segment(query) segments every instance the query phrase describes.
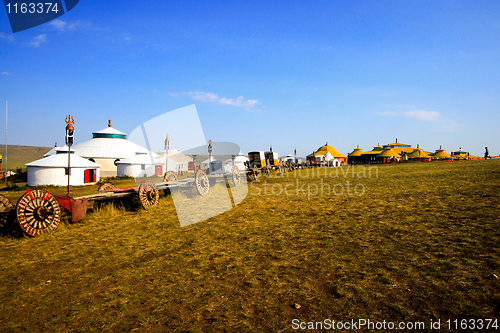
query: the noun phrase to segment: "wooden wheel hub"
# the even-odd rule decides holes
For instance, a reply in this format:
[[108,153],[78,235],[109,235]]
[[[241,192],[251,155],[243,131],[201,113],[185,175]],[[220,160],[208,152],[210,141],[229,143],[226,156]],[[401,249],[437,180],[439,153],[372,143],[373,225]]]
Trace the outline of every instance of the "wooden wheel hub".
[[145,210],[151,207],[157,207],[159,202],[159,192],[155,184],[151,180],[147,180],[142,182],[138,190],[138,194],[141,205]]
[[47,191],[43,190],[28,190],[21,196],[16,205],[16,218],[22,230],[27,234],[31,236],[37,236],[44,233],[56,230],[59,226],[61,215],[60,205],[55,197]]
[[165,174],[164,179],[164,181],[166,184],[174,182],[178,180],[178,178],[177,174],[173,171],[169,171]]
[[35,208],[33,215],[36,220],[39,221],[43,221],[50,215],[52,215],[48,208],[44,206],[40,206],[40,207]]
[[204,171],[200,169],[196,171],[195,178],[195,185],[198,192],[201,196],[205,196],[209,194],[210,190],[210,183],[208,177]]
[[237,166],[233,166],[232,171],[232,178],[233,184],[234,186],[238,186],[240,183],[240,174],[239,170]]

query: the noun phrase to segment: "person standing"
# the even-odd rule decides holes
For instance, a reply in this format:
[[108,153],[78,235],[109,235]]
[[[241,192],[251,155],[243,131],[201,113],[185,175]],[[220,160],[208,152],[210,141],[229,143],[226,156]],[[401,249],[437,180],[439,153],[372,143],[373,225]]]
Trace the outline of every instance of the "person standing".
[[485,147],[485,150],[484,159],[486,159],[490,158],[489,155],[488,147]]

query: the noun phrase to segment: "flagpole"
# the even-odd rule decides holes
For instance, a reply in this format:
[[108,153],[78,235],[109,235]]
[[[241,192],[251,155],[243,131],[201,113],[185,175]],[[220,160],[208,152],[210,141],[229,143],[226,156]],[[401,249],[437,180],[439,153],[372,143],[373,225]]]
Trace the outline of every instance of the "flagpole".
[[7,125],[8,115],[8,101],[6,101],[6,126],[5,143],[5,172],[4,176],[6,184],[7,184],[7,169],[8,165],[7,148],[8,150],[7,141],[7,129],[8,129]]

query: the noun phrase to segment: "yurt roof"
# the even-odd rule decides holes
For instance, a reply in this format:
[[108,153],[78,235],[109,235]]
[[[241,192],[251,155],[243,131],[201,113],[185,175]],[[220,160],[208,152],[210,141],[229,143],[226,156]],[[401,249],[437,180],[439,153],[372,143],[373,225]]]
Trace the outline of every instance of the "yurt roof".
[[379,157],[399,157],[399,153],[398,155],[394,150],[390,148],[386,148],[383,152],[376,156]]
[[125,139],[94,138],[93,139],[83,142],[74,146],[75,152],[82,157],[91,158],[117,158],[121,159],[130,157],[134,155],[136,151],[147,152],[147,149]]
[[126,139],[126,134],[111,127],[111,123],[110,121],[108,127],[96,132],[93,132],[93,138],[89,140],[74,145],[75,152],[82,157],[87,158],[98,158],[119,159],[123,159],[134,156],[136,152],[148,152],[146,149]]
[[379,145],[381,144],[379,144],[376,146],[370,151],[362,153],[363,154],[377,155],[381,153],[384,149],[384,148]]
[[[68,154],[57,154],[47,157],[25,164],[26,166],[31,167],[45,167],[49,168],[54,167],[68,167]],[[99,168],[101,165],[93,162],[74,154],[71,154],[70,161],[70,168]]]
[[396,138],[396,142],[394,143],[385,145],[384,148],[396,148],[394,147],[403,148],[408,148],[412,146],[408,144],[399,143],[398,140],[398,138]]
[[425,151],[419,148],[415,148],[410,154],[411,157],[425,157],[429,156],[430,152]]
[[[50,151],[45,154],[44,153],[44,157],[51,156],[62,152],[63,153],[67,153],[68,149],[68,147],[66,144],[65,146],[59,147],[55,147],[50,150]],[[72,146],[71,151],[73,153],[75,152]]]
[[99,131],[93,132],[93,134],[113,134],[126,135],[126,133],[124,133],[113,128],[114,127],[107,127]]
[[235,158],[235,162],[245,162],[249,160],[244,154],[240,152]]
[[353,152],[352,152],[347,156],[359,156],[364,153],[363,152],[361,148],[360,149],[358,144],[357,148],[354,149]]
[[[184,154],[179,150],[175,149],[171,149],[173,150],[169,150],[168,158],[169,160],[173,160],[177,162],[184,163],[193,161],[193,157]],[[162,164],[165,160],[165,153],[161,153],[156,159],[162,161]]]
[[143,164],[148,165],[162,165],[162,162],[157,160],[158,154],[151,152],[148,153],[140,152],[135,155],[117,162],[115,163],[120,164],[141,165]]
[[440,148],[436,150],[434,154],[432,155],[435,157],[446,158],[450,158],[451,156],[451,155],[447,153],[444,149],[443,150],[441,145]]
[[329,145],[328,146],[328,141],[326,144],[321,147],[315,152],[314,156],[323,155],[325,155],[328,151],[333,157],[337,158],[341,157],[342,158],[346,158],[346,156],[337,151],[335,148]]
[[451,152],[455,155],[465,155],[469,152],[463,151],[462,152],[461,148],[458,150],[453,152],[453,151]]

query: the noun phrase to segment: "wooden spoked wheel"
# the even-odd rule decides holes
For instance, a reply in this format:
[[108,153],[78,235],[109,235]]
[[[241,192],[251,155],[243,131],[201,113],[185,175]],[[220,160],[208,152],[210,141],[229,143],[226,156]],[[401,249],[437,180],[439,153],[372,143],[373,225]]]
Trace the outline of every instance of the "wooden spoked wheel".
[[43,190],[28,190],[21,196],[16,205],[16,218],[22,230],[27,234],[34,237],[57,229],[59,225],[61,217],[61,211],[60,206],[57,200],[50,192]]
[[232,178],[233,184],[235,187],[239,185],[240,183],[240,174],[239,170],[237,166],[233,166],[232,169]]
[[210,183],[208,177],[204,171],[200,169],[196,171],[195,178],[195,185],[198,192],[201,196],[205,196],[209,194],[210,190]]
[[0,194],[0,227],[4,226],[6,223],[8,219],[8,215],[13,207],[13,206],[9,199],[6,197]]
[[155,184],[151,180],[147,180],[142,182],[138,190],[138,194],[141,205],[145,210],[151,207],[157,207],[159,202],[159,192]]
[[107,182],[103,184],[98,188],[98,193],[104,193],[109,192],[115,189],[116,187],[111,183]]
[[164,179],[164,183],[168,184],[174,182],[174,181],[178,181],[178,177],[176,173],[173,171],[169,171],[165,174]]
[[254,165],[252,169],[253,171],[253,176],[254,180],[257,180],[259,176],[259,172],[260,172],[257,166],[258,165]]

